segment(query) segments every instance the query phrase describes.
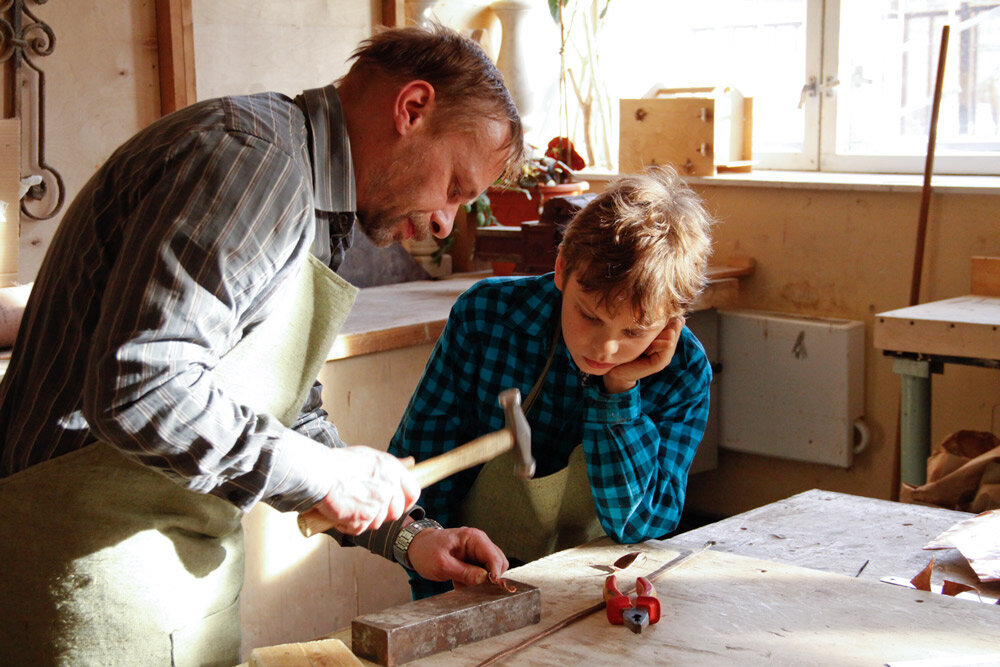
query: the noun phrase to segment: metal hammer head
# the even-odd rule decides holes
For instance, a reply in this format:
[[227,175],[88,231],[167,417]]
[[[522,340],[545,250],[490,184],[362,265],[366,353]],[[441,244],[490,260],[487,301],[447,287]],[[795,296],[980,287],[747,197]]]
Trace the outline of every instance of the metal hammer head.
[[505,428],[512,433],[514,441],[514,448],[518,457],[517,472],[524,477],[529,478],[533,477],[536,464],[532,455],[530,427],[522,409],[520,391],[515,387],[501,392],[499,396],[499,403],[504,408],[505,416]]

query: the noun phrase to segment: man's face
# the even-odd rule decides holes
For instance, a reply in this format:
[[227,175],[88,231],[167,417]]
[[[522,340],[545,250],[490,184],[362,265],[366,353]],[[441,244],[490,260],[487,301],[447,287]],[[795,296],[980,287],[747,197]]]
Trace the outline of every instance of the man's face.
[[563,338],[574,362],[581,371],[593,375],[606,375],[613,367],[635,360],[644,352],[665,327],[665,319],[646,326],[640,325],[628,304],[623,304],[613,311],[609,310],[606,303],[599,305],[597,295],[585,292],[572,273],[567,275],[560,258],[556,265],[556,285],[562,291],[561,324]]
[[500,176],[506,155],[502,148],[508,133],[507,126],[498,121],[484,120],[475,132],[445,131],[435,136],[427,127],[398,139],[390,154],[378,162],[383,165],[361,184],[357,195],[358,219],[363,230],[376,246],[387,246],[393,242],[411,238],[422,239],[430,234],[443,239],[450,233],[458,207],[473,200]]

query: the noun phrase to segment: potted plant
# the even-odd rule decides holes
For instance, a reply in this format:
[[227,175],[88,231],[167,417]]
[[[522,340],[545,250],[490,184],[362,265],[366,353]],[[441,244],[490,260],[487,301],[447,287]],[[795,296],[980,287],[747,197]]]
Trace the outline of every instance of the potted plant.
[[575,178],[574,172],[586,166],[584,160],[575,150],[572,143],[566,137],[558,137],[551,140],[543,154],[534,153],[522,167],[521,173],[514,184],[507,186],[493,185],[488,191],[492,212],[499,225],[518,226],[523,222],[537,219],[545,202],[552,197],[579,194],[587,190],[588,184]]

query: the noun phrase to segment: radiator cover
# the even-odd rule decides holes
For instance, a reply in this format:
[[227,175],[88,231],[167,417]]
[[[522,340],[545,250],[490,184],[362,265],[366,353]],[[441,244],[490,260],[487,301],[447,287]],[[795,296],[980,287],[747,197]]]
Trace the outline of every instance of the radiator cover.
[[864,322],[826,318],[806,318],[762,311],[729,310],[720,312],[720,446],[725,449],[843,467],[851,467],[854,449],[855,421],[864,414]]

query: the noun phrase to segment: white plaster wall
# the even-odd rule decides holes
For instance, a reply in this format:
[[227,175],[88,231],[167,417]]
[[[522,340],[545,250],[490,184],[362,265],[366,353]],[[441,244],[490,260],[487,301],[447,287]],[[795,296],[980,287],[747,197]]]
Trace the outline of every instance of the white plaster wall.
[[206,99],[226,95],[275,91],[294,96],[303,90],[326,85],[347,72],[347,59],[360,41],[371,35],[374,13],[371,2],[354,0],[290,0],[279,2],[268,0],[192,0],[194,28],[197,98]]

